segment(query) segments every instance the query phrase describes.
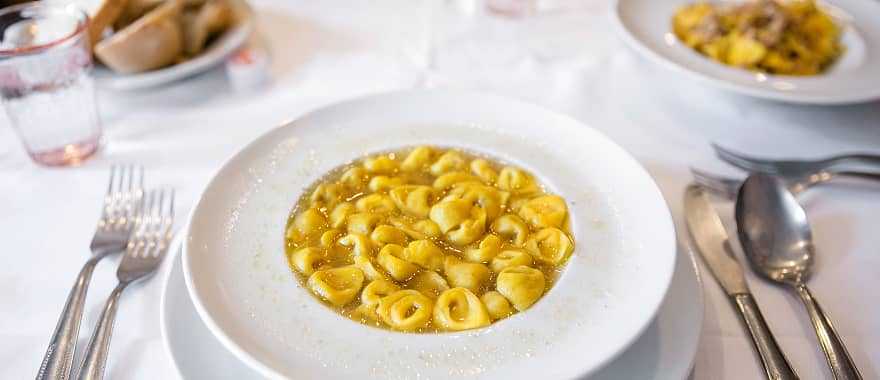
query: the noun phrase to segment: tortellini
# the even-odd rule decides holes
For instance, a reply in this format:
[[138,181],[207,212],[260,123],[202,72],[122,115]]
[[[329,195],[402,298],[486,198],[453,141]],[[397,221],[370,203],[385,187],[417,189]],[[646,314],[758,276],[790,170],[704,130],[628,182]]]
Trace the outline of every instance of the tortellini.
[[313,247],[306,247],[308,248],[303,248],[293,253],[291,257],[291,262],[296,270],[304,275],[308,276],[315,272],[320,261],[324,258],[324,254],[320,249]]
[[389,195],[398,208],[404,212],[413,216],[422,218],[426,218],[430,212],[433,195],[434,190],[430,187],[417,185],[405,185],[396,187],[389,191]]
[[449,289],[449,286],[446,280],[441,275],[434,271],[428,270],[423,270],[406,283],[407,288],[418,290],[429,298],[436,299],[444,291]]
[[338,229],[334,228],[323,232],[320,238],[320,242],[321,246],[329,248],[336,244],[338,240],[344,233],[344,232]]
[[346,224],[347,224],[347,232],[365,235],[369,235],[373,230],[382,220],[380,216],[368,213],[355,213],[348,216]]
[[311,208],[306,211],[296,216],[293,222],[292,229],[288,228],[287,238],[295,238],[298,236],[306,236],[320,232],[327,226],[327,219],[321,212],[313,208]]
[[380,299],[377,313],[383,322],[396,329],[407,331],[414,330],[424,327],[432,320],[433,301],[418,291],[414,290],[401,290]]
[[498,181],[498,173],[493,169],[491,165],[487,160],[483,159],[476,159],[470,162],[470,166],[471,172],[477,176],[486,183],[492,184]]
[[373,194],[360,198],[356,203],[356,207],[358,211],[374,215],[379,214],[387,214],[396,210],[396,206],[393,200],[389,196],[378,193]]
[[444,265],[444,271],[450,286],[466,288],[472,292],[479,293],[490,277],[490,271],[485,265],[476,263],[463,262],[459,259],[453,256],[447,256]]
[[500,293],[496,291],[491,291],[483,294],[480,299],[486,307],[489,315],[493,320],[503,319],[513,313],[512,307],[509,301]]
[[414,149],[405,159],[401,165],[401,169],[405,171],[415,171],[420,170],[428,166],[434,158],[435,152],[431,147],[421,146]]
[[518,210],[518,214],[534,228],[560,227],[564,221],[567,213],[567,208],[565,202],[561,197],[553,195],[547,195],[534,198],[528,201]]
[[516,310],[521,311],[528,309],[531,306],[543,295],[545,288],[545,276],[540,270],[526,266],[514,266],[504,270],[498,275],[496,287],[498,292],[511,302]]
[[310,198],[314,207],[326,207],[331,208],[339,202],[341,191],[341,186],[332,182],[331,184],[321,184],[314,190]]
[[491,226],[491,230],[501,236],[511,240],[514,245],[520,247],[524,245],[529,234],[529,228],[523,220],[515,215],[507,214],[497,219]]
[[395,177],[381,176],[376,176],[371,179],[368,185],[368,190],[375,192],[386,191],[395,188],[395,187],[403,185],[404,181],[402,178]]
[[402,245],[406,244],[407,236],[405,232],[395,227],[388,225],[378,225],[372,232],[370,236],[371,240],[379,246],[383,246],[387,244],[393,244]]
[[371,174],[392,174],[398,167],[398,163],[386,155],[379,156],[365,159],[363,165],[367,172]]
[[444,256],[442,251],[433,243],[429,240],[419,240],[409,243],[409,244],[404,251],[404,258],[408,261],[416,264],[423,268],[431,270],[437,270],[442,269]]
[[405,248],[401,246],[393,244],[389,244],[381,249],[377,257],[377,263],[397,281],[403,281],[410,278],[420,270],[418,266],[404,259],[404,254]]
[[525,265],[523,266],[530,266],[533,264],[533,260],[530,254],[521,250],[514,249],[512,250],[505,250],[501,252],[492,259],[490,266],[493,272],[498,273],[509,267]]
[[330,214],[329,222],[332,228],[340,228],[344,226],[349,216],[355,213],[356,209],[354,205],[348,202],[344,202],[337,205]]
[[353,233],[344,236],[336,242],[341,246],[349,248],[353,256],[370,256],[372,252],[372,245],[367,236],[360,234]]
[[510,191],[517,194],[530,194],[539,191],[539,189],[533,177],[526,172],[520,169],[508,166],[502,169],[498,177],[498,187],[504,190]]
[[340,181],[343,185],[353,190],[362,190],[367,183],[369,176],[367,172],[364,168],[358,167],[354,167],[349,169],[341,175]]
[[430,173],[435,176],[439,176],[450,171],[457,171],[463,169],[467,164],[465,158],[458,152],[450,150],[439,157],[430,167]]
[[362,304],[371,305],[378,304],[381,299],[400,290],[400,287],[394,283],[387,280],[379,279],[371,282],[366,286],[364,288],[361,294],[361,300]]
[[502,241],[498,236],[489,234],[481,241],[478,248],[469,248],[464,251],[464,258],[469,261],[477,263],[486,263],[492,260],[502,249]]
[[445,200],[459,199],[475,203],[485,210],[487,216],[487,220],[491,221],[500,215],[509,198],[508,192],[501,191],[494,187],[472,182],[457,183],[444,199]]
[[436,189],[441,190],[445,190],[457,184],[466,183],[480,183],[480,179],[477,177],[465,172],[450,172],[440,176],[434,181],[433,186]]
[[466,245],[471,243],[481,237],[485,231],[486,215],[485,211],[480,207],[464,200],[447,200],[432,207],[429,215],[431,220],[437,223],[449,242],[458,245]]
[[422,146],[411,149],[374,155],[351,163],[333,172],[303,193],[288,221],[285,233],[287,259],[292,272],[312,294],[348,318],[373,326],[408,332],[458,331],[483,327],[531,307],[552,285],[574,249],[566,200],[561,197],[547,193],[531,173],[462,151]]
[[409,222],[406,218],[398,217],[389,218],[389,222],[394,226],[401,230],[413,239],[418,239],[437,238],[441,236],[440,226],[428,219],[415,222]]
[[353,265],[362,271],[366,279],[373,281],[381,279],[386,279],[387,277],[374,263],[372,258],[367,256],[355,256]]
[[433,321],[445,330],[457,331],[487,326],[491,323],[490,317],[486,307],[481,300],[468,289],[458,287],[444,291],[439,297],[434,305],[433,314]]
[[569,237],[559,229],[550,227],[543,229],[532,235],[532,236],[526,244],[526,248],[532,255],[535,259],[548,264],[556,265],[563,261],[573,249],[573,245]]
[[360,291],[364,281],[364,274],[360,269],[353,267],[336,268],[316,271],[312,273],[308,280],[308,285],[311,290],[325,300],[336,306],[343,306],[349,303],[355,299]]

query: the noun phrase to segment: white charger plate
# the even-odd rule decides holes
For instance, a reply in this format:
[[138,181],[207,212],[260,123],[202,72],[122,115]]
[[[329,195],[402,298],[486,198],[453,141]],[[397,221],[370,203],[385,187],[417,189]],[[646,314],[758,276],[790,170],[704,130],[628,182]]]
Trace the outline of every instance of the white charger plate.
[[[246,364],[266,377],[338,378],[359,377],[390,378],[436,377],[485,378],[569,378],[587,375],[600,368],[633,343],[655,315],[671,282],[676,254],[675,233],[666,203],[651,177],[631,156],[599,133],[570,118],[527,103],[492,96],[448,91],[393,93],[344,102],[308,114],[261,137],[228,161],[206,188],[192,214],[190,227],[183,253],[183,269],[189,293],[202,320],[224,346]],[[335,167],[368,153],[420,144],[452,146],[484,152],[530,170],[554,192],[568,199],[576,250],[554,288],[529,310],[479,330],[442,334],[408,334],[367,327],[348,320],[316,301],[291,274],[283,250],[284,229],[289,212],[303,189]]]
[[[589,379],[596,380],[638,379],[643,380],[682,380],[689,375],[698,344],[703,318],[703,296],[701,283],[693,256],[689,253],[680,251],[677,257],[675,272],[667,295],[655,319],[636,341],[619,356]],[[160,305],[160,319],[164,345],[182,379],[216,379],[225,378],[245,380],[261,378],[259,373],[251,369],[239,360],[220,343],[200,319],[186,289],[180,254],[171,258],[172,262],[165,277]]]
[[651,60],[693,79],[727,90],[756,97],[794,103],[815,104],[840,104],[866,102],[880,98],[880,21],[880,2],[869,0],[833,0],[833,7],[828,6],[833,16],[845,24],[842,42],[846,47],[845,54],[826,72],[817,76],[803,77],[766,75],[726,66],[703,56],[681,43],[672,32],[672,18],[677,9],[698,0],[617,0],[614,10],[617,30],[624,40],[635,50]]
[[147,72],[134,74],[119,74],[100,64],[96,64],[93,73],[96,82],[100,87],[112,90],[121,91],[138,90],[161,86],[205,72],[219,65],[223,64],[225,59],[232,54],[247,41],[253,31],[255,22],[255,16],[252,9],[245,0],[236,0],[231,2],[235,9],[236,23],[213,41],[202,53],[187,61],[164,68]]

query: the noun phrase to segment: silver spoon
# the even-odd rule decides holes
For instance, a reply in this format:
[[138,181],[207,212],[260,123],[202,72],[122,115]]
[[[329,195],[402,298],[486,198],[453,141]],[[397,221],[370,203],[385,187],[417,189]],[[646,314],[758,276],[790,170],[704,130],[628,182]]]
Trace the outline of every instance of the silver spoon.
[[814,256],[814,249],[811,230],[804,210],[782,180],[765,174],[752,174],[745,180],[738,193],[735,210],[738,234],[746,256],[754,270],[773,281],[788,285],[795,290],[804,303],[834,378],[840,380],[863,379],[842,341],[834,329],[830,320],[814,298],[805,284],[811,272]]

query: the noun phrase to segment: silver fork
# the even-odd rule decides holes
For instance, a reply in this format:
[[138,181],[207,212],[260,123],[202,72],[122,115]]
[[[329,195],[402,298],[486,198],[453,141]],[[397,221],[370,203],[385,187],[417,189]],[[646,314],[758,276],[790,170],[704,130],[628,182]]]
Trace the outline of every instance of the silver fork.
[[144,203],[144,211],[139,219],[132,238],[127,247],[117,271],[118,284],[108,298],[98,323],[91,337],[77,379],[103,379],[116,312],[121,294],[128,285],[155,272],[165,255],[172,235],[171,231],[174,213],[174,190],[152,190],[146,196]]
[[143,196],[143,183],[144,175],[142,167],[133,165],[121,166],[111,166],[110,180],[102,206],[102,213],[90,246],[92,257],[84,264],[68,297],[41,364],[36,379],[66,379],[70,377],[78,334],[89,283],[94,269],[100,260],[107,256],[123,251],[128,243]]
[[[735,200],[740,187],[743,181],[741,180],[709,173],[695,168],[690,169],[695,182],[703,187],[728,199]],[[859,172],[818,172],[818,173],[795,179],[787,179],[787,183],[790,191],[796,195],[812,187],[829,181],[837,177],[859,178],[873,180],[880,180],[880,174],[876,174]]]
[[856,176],[867,179],[880,181],[880,155],[866,154],[850,154],[834,156],[828,158],[815,160],[772,160],[745,155],[722,147],[713,143],[712,146],[717,156],[722,160],[738,168],[751,172],[761,172],[781,176],[788,179],[798,179],[818,175],[829,174],[833,176],[839,175]]

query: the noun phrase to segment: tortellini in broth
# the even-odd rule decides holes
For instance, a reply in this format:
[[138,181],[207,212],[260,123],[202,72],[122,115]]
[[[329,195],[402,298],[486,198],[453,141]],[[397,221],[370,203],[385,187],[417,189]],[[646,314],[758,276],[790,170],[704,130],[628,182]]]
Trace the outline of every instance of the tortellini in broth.
[[304,192],[290,216],[285,234],[287,258],[292,272],[319,300],[351,319],[372,326],[406,332],[432,332],[455,331],[484,327],[532,307],[551,287],[574,250],[574,240],[568,228],[569,216],[566,202],[562,197],[546,193],[536,177],[524,170],[460,150],[422,146],[366,157],[333,171]]

